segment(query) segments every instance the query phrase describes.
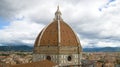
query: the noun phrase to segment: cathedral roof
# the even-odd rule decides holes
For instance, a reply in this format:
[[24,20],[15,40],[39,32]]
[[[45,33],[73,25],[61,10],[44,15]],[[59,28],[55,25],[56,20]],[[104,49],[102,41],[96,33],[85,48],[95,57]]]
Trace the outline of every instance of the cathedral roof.
[[41,61],[40,61],[29,63],[22,64],[10,65],[7,67],[53,67],[57,65],[57,64],[51,61],[47,60],[43,60]]
[[52,22],[42,30],[36,39],[34,47],[35,45],[35,47],[40,46],[79,46],[80,44],[78,38],[70,26],[62,20],[61,15],[61,13],[59,9],[59,5],[58,8],[55,14],[55,18],[54,18],[53,22]]

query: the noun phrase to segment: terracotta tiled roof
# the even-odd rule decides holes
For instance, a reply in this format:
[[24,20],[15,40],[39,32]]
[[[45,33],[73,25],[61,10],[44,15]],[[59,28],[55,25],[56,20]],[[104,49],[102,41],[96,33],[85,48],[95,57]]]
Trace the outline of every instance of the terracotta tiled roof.
[[6,58],[6,56],[0,56],[0,59]]
[[2,67],[1,63],[0,66],[1,67]]
[[52,23],[51,23],[42,30],[36,39],[34,47],[35,45],[35,47],[44,46],[79,46],[80,44],[79,40],[76,35],[73,31],[71,27],[62,20],[61,15],[62,15],[59,9],[59,5],[58,8],[56,12],[55,13],[55,17]]
[[58,64],[51,62],[53,61],[44,60],[43,61],[39,61],[30,63],[23,64],[11,65],[9,66],[12,67],[53,67],[57,65]]
[[40,46],[38,45],[43,46],[49,46],[47,45],[52,46],[58,46],[58,42],[59,40],[57,39],[60,39],[60,42],[61,46],[78,46],[79,44],[78,40],[77,42],[77,37],[73,31],[71,27],[62,20],[61,19],[59,26],[60,24],[60,38],[57,36],[59,36],[58,32],[59,34],[58,27],[58,22],[59,21],[55,20],[54,21],[41,31],[37,38],[35,42],[35,46]]

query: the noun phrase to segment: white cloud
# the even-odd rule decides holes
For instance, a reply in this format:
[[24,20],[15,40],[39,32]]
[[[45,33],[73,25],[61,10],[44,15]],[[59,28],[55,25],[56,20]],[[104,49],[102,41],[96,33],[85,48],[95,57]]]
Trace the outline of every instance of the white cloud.
[[[120,1],[118,0],[113,1],[107,0],[61,0],[60,2],[59,0],[60,8],[60,9],[62,13],[63,20],[67,23],[77,32],[80,37],[81,41],[83,47],[101,47],[110,46],[114,47],[115,46],[119,46],[120,34],[119,29],[120,31],[120,24],[119,20],[120,14]],[[3,6],[1,7],[0,7],[1,11],[0,12],[0,16],[5,18],[8,19],[12,18],[12,20],[10,20],[10,25],[5,27],[3,27],[5,28],[0,30],[0,35],[2,35],[2,37],[0,37],[0,42],[1,44],[6,42],[13,42],[18,41],[24,43],[32,43],[39,32],[44,26],[51,22],[54,17],[54,12],[56,11],[56,7],[58,3],[58,1],[54,0],[49,1],[41,0],[17,0],[13,1],[9,0],[1,0],[0,6],[1,5]],[[105,42],[108,41],[110,42]],[[9,8],[8,6],[9,4]]]
[[97,43],[97,47],[120,47],[120,42],[113,42],[115,43],[111,42],[106,42],[102,41],[104,42],[100,41]]
[[0,30],[0,35],[3,37],[0,37],[0,43],[10,43],[14,44],[16,40],[16,44],[17,42],[24,43],[33,44],[36,36],[37,36],[37,35],[41,30],[44,26],[45,25],[38,24],[33,22],[27,21],[23,21],[25,20],[21,21],[15,21],[11,22],[11,25],[10,26],[6,26],[3,30]]

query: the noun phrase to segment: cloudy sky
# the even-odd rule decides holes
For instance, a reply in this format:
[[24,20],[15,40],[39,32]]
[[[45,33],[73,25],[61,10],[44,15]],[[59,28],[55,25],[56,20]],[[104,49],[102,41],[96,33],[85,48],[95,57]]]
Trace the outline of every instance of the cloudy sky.
[[77,34],[79,36],[81,43],[83,47],[120,47],[120,0],[58,0],[60,1],[56,0],[0,0],[0,45],[28,45],[33,46],[34,42],[35,39],[43,27],[53,21],[55,11],[56,11],[58,3],[60,5],[60,9],[62,13],[62,17],[65,22],[70,25]]

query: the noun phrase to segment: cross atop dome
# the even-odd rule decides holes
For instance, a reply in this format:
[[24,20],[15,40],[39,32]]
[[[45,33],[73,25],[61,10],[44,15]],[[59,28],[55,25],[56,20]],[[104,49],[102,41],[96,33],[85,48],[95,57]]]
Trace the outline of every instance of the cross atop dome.
[[61,16],[62,14],[60,10],[59,9],[59,4],[57,7],[57,11],[55,13],[55,20],[62,20]]

